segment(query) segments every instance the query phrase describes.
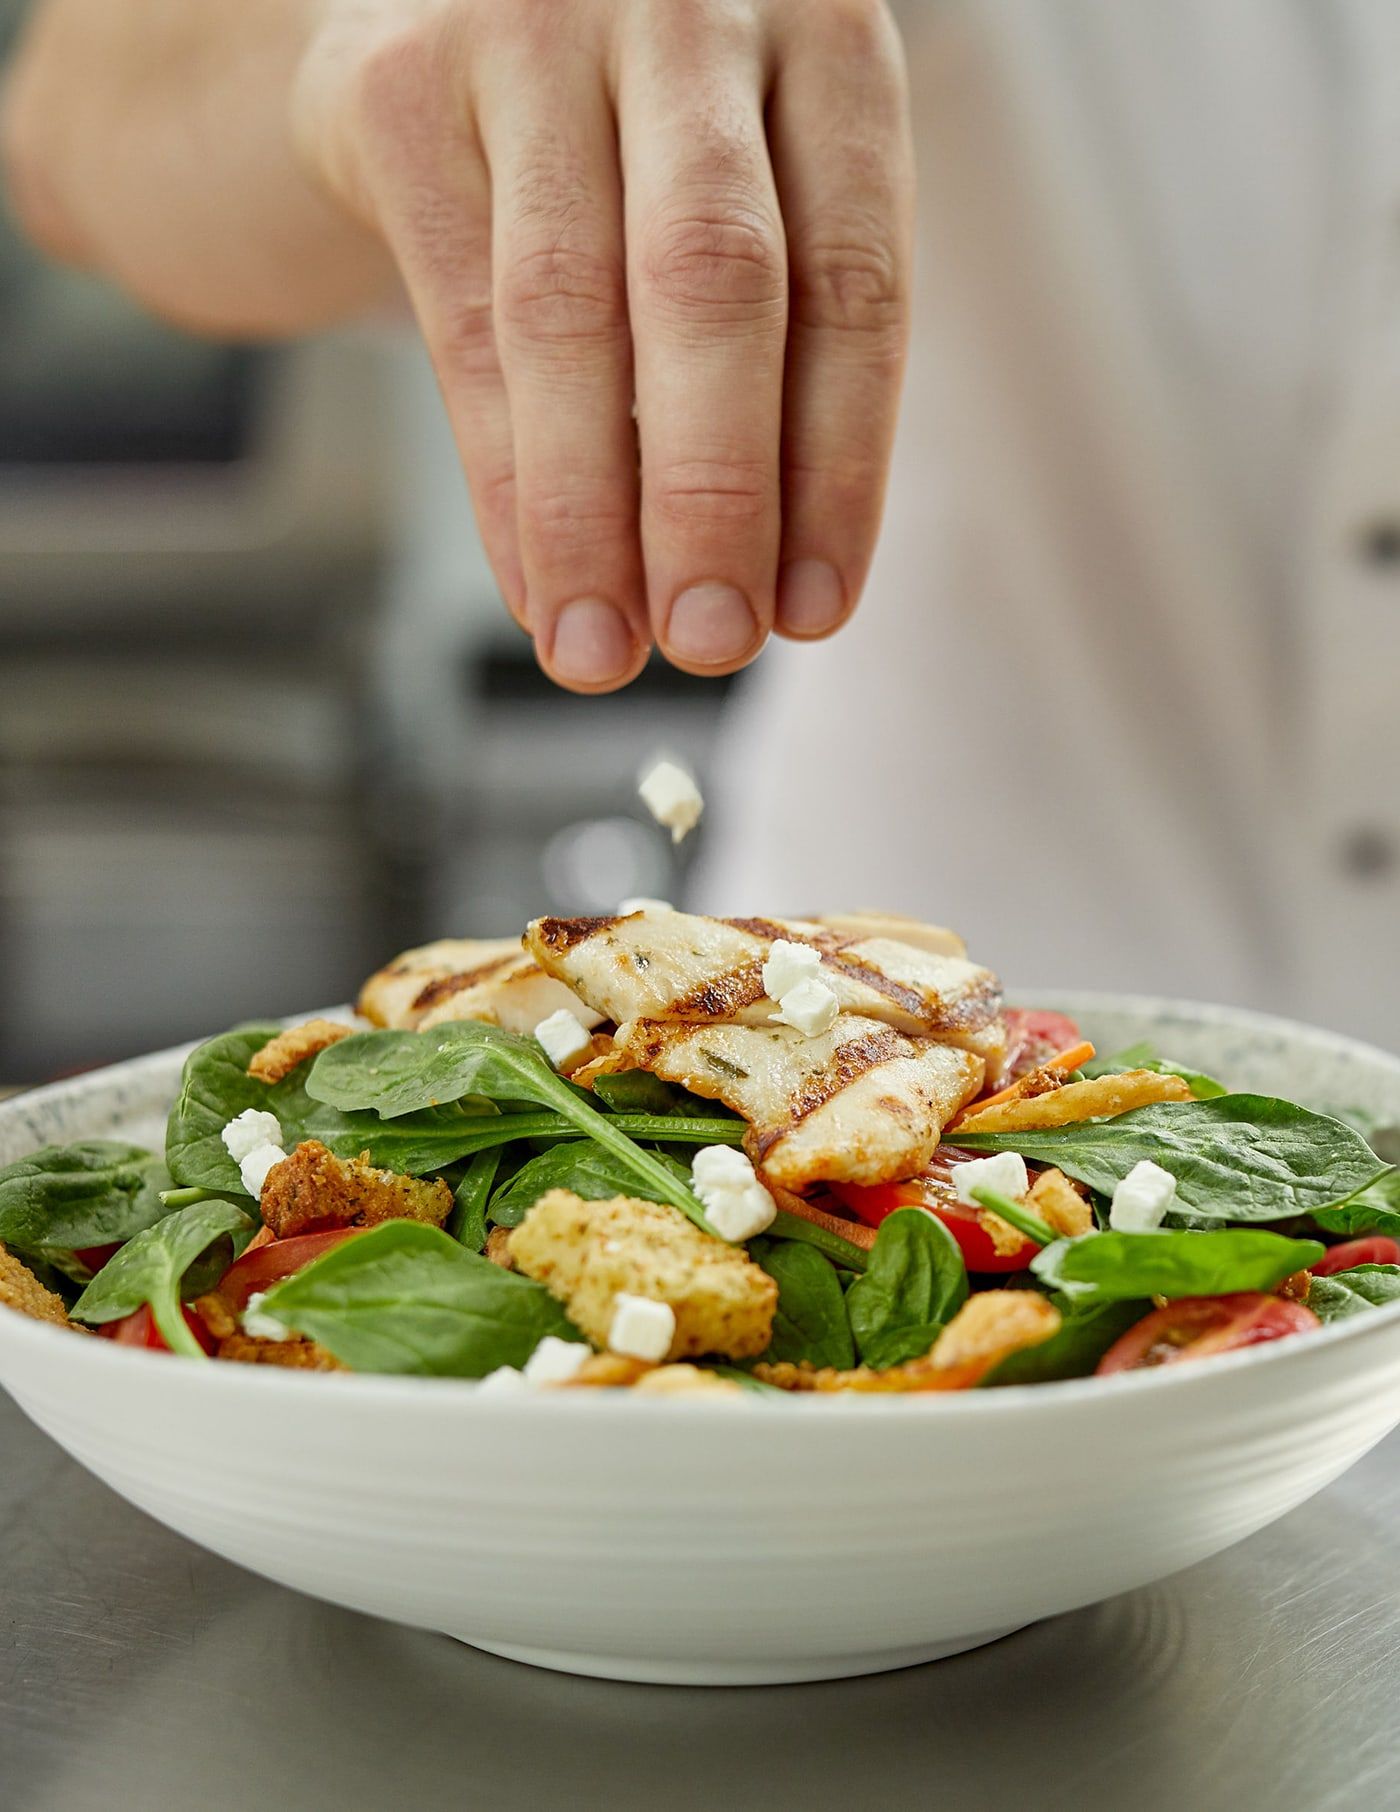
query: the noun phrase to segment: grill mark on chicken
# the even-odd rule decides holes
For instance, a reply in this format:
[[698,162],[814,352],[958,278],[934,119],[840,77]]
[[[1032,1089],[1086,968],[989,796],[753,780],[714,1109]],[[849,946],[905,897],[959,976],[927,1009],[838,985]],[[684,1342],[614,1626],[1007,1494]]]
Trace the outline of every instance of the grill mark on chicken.
[[519,957],[508,955],[493,960],[475,969],[436,978],[428,983],[413,1000],[410,1011],[417,1013],[425,1013],[441,1002],[482,982],[506,968],[519,964]]
[[553,952],[566,953],[577,945],[623,921],[618,915],[571,918],[567,919],[548,917],[537,920],[532,928],[544,945]]
[[670,1010],[679,1020],[725,1019],[763,1000],[766,994],[762,973],[762,963],[757,961],[749,965],[703,982],[689,993],[673,1002]]
[[[911,1047],[909,1040],[891,1028],[850,1040],[837,1048],[830,1063],[821,1071],[807,1078],[802,1085],[788,1100],[786,1122],[755,1130],[753,1141],[760,1158],[842,1090],[878,1065],[909,1054]],[[906,1125],[911,1120],[907,1104],[898,1102],[898,1116]]]

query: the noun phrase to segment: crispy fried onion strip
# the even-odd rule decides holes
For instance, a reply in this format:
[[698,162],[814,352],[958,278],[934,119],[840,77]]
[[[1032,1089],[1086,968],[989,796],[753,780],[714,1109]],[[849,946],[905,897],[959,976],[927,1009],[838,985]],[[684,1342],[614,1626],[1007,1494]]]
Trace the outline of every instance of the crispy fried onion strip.
[[1008,1101],[971,1114],[959,1121],[953,1138],[962,1133],[995,1133],[1050,1129],[1097,1118],[1113,1117],[1152,1103],[1191,1101],[1191,1089],[1182,1078],[1152,1071],[1138,1070],[1074,1083],[1030,1098]]

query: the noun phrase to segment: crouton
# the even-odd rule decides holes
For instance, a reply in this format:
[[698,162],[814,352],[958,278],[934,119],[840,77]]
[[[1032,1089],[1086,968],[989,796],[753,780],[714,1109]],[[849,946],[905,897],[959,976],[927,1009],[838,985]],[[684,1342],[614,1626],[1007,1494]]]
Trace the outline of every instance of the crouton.
[[1052,1168],[1038,1176],[1027,1195],[1026,1205],[1062,1237],[1073,1238],[1093,1231],[1095,1223],[1092,1209],[1088,1200],[1060,1170]]
[[510,1229],[498,1226],[492,1228],[487,1238],[483,1255],[493,1263],[506,1270],[512,1271],[516,1268],[509,1249]]
[[677,1359],[712,1353],[735,1357],[754,1357],[769,1346],[778,1287],[742,1250],[703,1233],[674,1207],[626,1198],[589,1202],[566,1190],[553,1190],[538,1201],[512,1235],[508,1248],[520,1272],[544,1284],[565,1306],[571,1321],[599,1347],[607,1346],[617,1296],[624,1292],[669,1304],[675,1315],[675,1332],[666,1358]]
[[220,1360],[320,1371],[344,1371],[349,1369],[318,1343],[307,1339],[267,1340],[241,1334],[235,1334],[220,1341],[217,1356]]
[[866,1367],[845,1371],[786,1363],[756,1365],[754,1375],[762,1382],[793,1392],[916,1393],[970,1388],[1009,1354],[1052,1338],[1061,1325],[1061,1315],[1047,1299],[1031,1291],[995,1290],[974,1294],[939,1335],[929,1355],[880,1372]]
[[61,1298],[47,1287],[17,1258],[0,1245],[0,1304],[28,1317],[79,1332],[89,1331],[71,1321]]
[[1188,1084],[1181,1077],[1140,1070],[1073,1083],[1027,1099],[1019,1098],[968,1113],[957,1125],[952,1137],[966,1133],[996,1133],[1055,1128],[1095,1118],[1113,1117],[1151,1103],[1188,1101],[1193,1098]]
[[251,1078],[267,1084],[278,1083],[302,1064],[333,1044],[353,1035],[353,1028],[324,1018],[314,1018],[300,1025],[280,1032],[257,1052],[248,1064],[247,1073]]
[[264,1186],[260,1204],[264,1222],[279,1239],[335,1227],[370,1226],[392,1219],[410,1219],[441,1227],[453,1209],[453,1194],[444,1181],[408,1178],[371,1165],[368,1152],[353,1160],[340,1160],[318,1141],[305,1141],[271,1170]]

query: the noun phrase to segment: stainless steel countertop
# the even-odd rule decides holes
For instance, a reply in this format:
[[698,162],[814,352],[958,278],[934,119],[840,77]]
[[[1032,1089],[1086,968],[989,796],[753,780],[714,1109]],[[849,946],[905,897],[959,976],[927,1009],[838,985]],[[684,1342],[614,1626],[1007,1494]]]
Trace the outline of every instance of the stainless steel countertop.
[[168,1533],[90,1478],[6,1403],[0,1403],[0,1803],[7,1812],[211,1812],[511,1808],[703,1809],[941,1808],[1309,1812],[1400,1807],[1400,1435],[1391,1439],[1321,1497],[1229,1554],[1171,1580],[1022,1632],[975,1653],[901,1673],[806,1687],[713,1691],[617,1685],[548,1674],[303,1598],[246,1573]]

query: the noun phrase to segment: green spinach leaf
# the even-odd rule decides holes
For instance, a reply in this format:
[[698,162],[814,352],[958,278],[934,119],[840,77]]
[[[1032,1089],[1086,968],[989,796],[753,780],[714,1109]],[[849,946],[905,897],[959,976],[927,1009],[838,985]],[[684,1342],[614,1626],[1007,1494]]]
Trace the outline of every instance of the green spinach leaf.
[[511,1136],[492,1130],[495,1118],[465,1114],[457,1107],[407,1116],[388,1125],[375,1113],[344,1113],[309,1096],[306,1087],[309,1066],[303,1064],[274,1086],[247,1076],[247,1063],[280,1028],[268,1022],[239,1027],[199,1046],[186,1061],[179,1094],[167,1127],[166,1161],[175,1182],[246,1199],[238,1169],[220,1139],[225,1124],[247,1108],[271,1111],[279,1121],[286,1150],[307,1139],[319,1140],[339,1158],[352,1158],[367,1150],[373,1163],[409,1175],[426,1174]]
[[355,1371],[478,1378],[503,1365],[522,1367],[544,1335],[579,1341],[582,1337],[544,1286],[510,1272],[469,1251],[445,1233],[419,1222],[388,1221],[334,1248],[268,1291],[263,1307],[268,1314],[316,1340]]
[[501,1160],[500,1147],[479,1152],[472,1157],[454,1191],[454,1209],[449,1222],[449,1232],[468,1250],[479,1253],[485,1246],[487,1235],[487,1207]]
[[678,1091],[649,1071],[635,1070],[598,1075],[593,1081],[593,1092],[609,1112],[626,1112],[665,1116],[671,1114],[678,1104]]
[[318,1055],[306,1084],[311,1096],[345,1112],[372,1109],[388,1120],[473,1096],[491,1099],[532,1101],[549,1109],[616,1158],[653,1198],[677,1207],[705,1231],[713,1232],[691,1187],[653,1153],[643,1150],[622,1130],[616,1117],[600,1113],[550,1067],[535,1042],[479,1022],[458,1022],[429,1032],[370,1032],[341,1041]]
[[1313,1211],[1313,1218],[1320,1227],[1329,1232],[1356,1235],[1374,1232],[1400,1238],[1400,1170],[1391,1170],[1363,1191],[1339,1206]]
[[1062,1296],[1057,1303],[1064,1318],[1060,1330],[1046,1342],[1014,1352],[994,1366],[980,1381],[980,1388],[1017,1384],[1035,1384],[1089,1376],[1115,1341],[1154,1307],[1150,1301],[1126,1300],[1093,1301],[1081,1306]]
[[898,1209],[882,1222],[865,1274],[851,1286],[845,1297],[850,1323],[862,1360],[881,1371],[928,1353],[940,1330],[968,1297],[968,1278],[958,1243],[940,1220],[918,1208]]
[[1220,1295],[1243,1291],[1267,1291],[1323,1256],[1321,1242],[1289,1238],[1257,1227],[1208,1231],[1104,1232],[1059,1241],[1033,1258],[1030,1270],[1045,1283],[1073,1298],[1138,1300],[1152,1296],[1174,1298]]
[[139,1147],[116,1141],[95,1140],[66,1146],[48,1146],[0,1170],[0,1242],[25,1256],[43,1259],[83,1279],[88,1274],[72,1257],[74,1250],[123,1242],[159,1221],[168,1212],[160,1193],[170,1185],[162,1160]]
[[1035,1163],[1053,1164],[1106,1197],[1141,1159],[1151,1159],[1175,1175],[1181,1210],[1211,1220],[1268,1222],[1319,1212],[1347,1201],[1385,1174],[1386,1168],[1359,1135],[1339,1121],[1275,1098],[1252,1095],[1227,1095],[1213,1100],[1152,1104],[1115,1117],[1044,1130],[981,1134],[958,1131],[958,1145],[979,1152],[1015,1149]]
[[[490,1219],[498,1225],[515,1228],[543,1195],[556,1188],[571,1190],[585,1200],[607,1200],[620,1195],[660,1200],[647,1185],[639,1183],[630,1166],[587,1140],[576,1139],[555,1145],[525,1162],[491,1202]],[[684,1183],[688,1174],[677,1164],[674,1169],[678,1180]],[[657,1153],[660,1162],[671,1166],[674,1162]]]
[[809,1363],[817,1367],[851,1368],[855,1362],[855,1350],[842,1287],[834,1266],[814,1246],[763,1238],[749,1243],[748,1253],[777,1284],[779,1293],[770,1346],[763,1358],[771,1362]]
[[207,1276],[202,1260],[209,1254],[219,1274],[242,1251],[257,1229],[253,1218],[229,1201],[209,1200],[172,1212],[128,1241],[108,1262],[81,1294],[71,1313],[74,1319],[99,1325],[125,1316],[149,1303],[156,1324],[170,1349],[196,1358],[205,1356],[185,1322],[179,1305],[189,1274],[197,1268]]
[[1400,1301],[1400,1266],[1366,1265],[1328,1276],[1315,1276],[1311,1283],[1306,1305],[1325,1322],[1340,1320]]

